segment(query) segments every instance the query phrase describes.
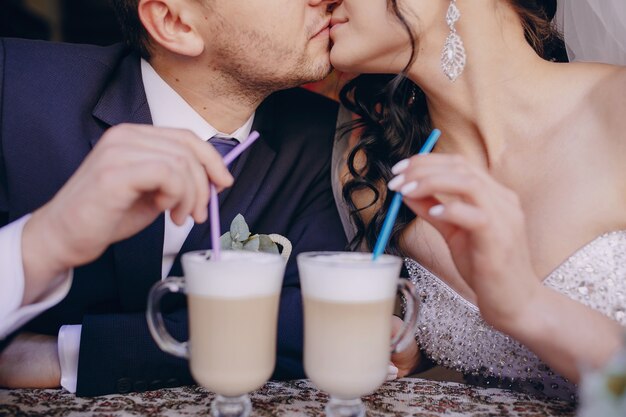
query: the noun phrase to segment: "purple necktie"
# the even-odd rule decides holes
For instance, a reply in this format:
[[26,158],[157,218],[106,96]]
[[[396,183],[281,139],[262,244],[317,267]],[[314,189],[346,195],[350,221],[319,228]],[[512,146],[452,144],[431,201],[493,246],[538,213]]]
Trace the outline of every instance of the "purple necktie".
[[226,155],[235,147],[240,143],[236,139],[228,138],[216,137],[212,137],[214,138],[209,139],[209,143],[211,143],[220,154],[222,158]]

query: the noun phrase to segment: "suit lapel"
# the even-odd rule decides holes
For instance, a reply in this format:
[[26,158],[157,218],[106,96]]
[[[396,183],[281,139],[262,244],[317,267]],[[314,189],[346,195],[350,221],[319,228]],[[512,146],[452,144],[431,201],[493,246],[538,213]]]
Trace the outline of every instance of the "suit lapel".
[[[152,120],[144,89],[141,73],[139,57],[133,55],[129,55],[122,59],[111,80],[104,90],[92,113],[95,118],[99,120],[107,126],[113,126],[124,123],[152,124]],[[92,137],[90,141],[94,147],[100,137]]]
[[[134,311],[144,310],[146,305],[146,298],[151,286],[161,278],[162,257],[164,234],[164,218],[162,214],[148,227],[136,235],[113,245],[113,249],[117,275],[120,301],[123,309]],[[94,117],[103,123],[105,127],[114,126],[122,123],[153,124],[143,85],[140,67],[140,60],[134,55],[129,55],[122,60],[115,74],[101,96],[92,113]],[[94,147],[100,137],[92,137],[90,141]]]
[[[223,191],[219,196],[220,204],[220,225],[222,234],[229,229],[231,222],[236,215],[240,213],[245,217],[268,173],[276,156],[276,149],[273,143],[275,119],[274,108],[270,97],[257,110],[252,130],[259,131],[260,137],[255,144],[248,149],[233,165],[231,171],[236,180],[232,188]],[[169,275],[179,275],[183,273],[180,267],[180,258],[183,253],[191,251],[211,248],[210,235],[210,225],[208,221],[202,224],[198,224],[193,227],[177,256]]]

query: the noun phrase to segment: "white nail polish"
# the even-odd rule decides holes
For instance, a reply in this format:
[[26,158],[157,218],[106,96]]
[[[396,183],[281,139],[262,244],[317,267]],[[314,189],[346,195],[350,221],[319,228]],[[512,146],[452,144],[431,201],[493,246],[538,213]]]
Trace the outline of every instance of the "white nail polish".
[[388,188],[394,191],[398,189],[405,181],[405,176],[403,175],[399,175],[392,179],[388,184]]
[[418,188],[418,184],[415,180],[404,185],[400,190],[401,194],[405,195],[413,191]]
[[405,159],[400,161],[392,167],[392,172],[394,175],[398,175],[404,171],[409,167],[410,163],[409,159]]
[[398,377],[398,372],[399,372],[398,368],[392,365],[389,365],[388,372],[386,379],[387,381],[391,381],[397,379]]
[[444,213],[445,209],[444,205],[440,205],[442,204],[431,207],[429,211],[429,215],[433,217],[438,217],[442,215]]

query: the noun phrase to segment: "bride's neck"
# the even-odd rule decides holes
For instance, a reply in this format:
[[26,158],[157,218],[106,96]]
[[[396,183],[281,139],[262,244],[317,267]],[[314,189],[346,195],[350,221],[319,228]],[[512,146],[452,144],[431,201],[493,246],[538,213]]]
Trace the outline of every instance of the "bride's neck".
[[463,40],[467,56],[467,63],[463,73],[455,82],[451,82],[442,72],[440,64],[442,41],[439,48],[420,45],[420,52],[408,75],[425,93],[433,126],[442,130],[445,138],[438,146],[438,151],[461,153],[486,166],[494,165],[514,138],[510,133],[520,131],[520,127],[532,120],[537,111],[537,94],[541,94],[546,86],[546,73],[551,65],[540,58],[525,39],[523,30],[514,11],[506,8],[491,11],[493,15],[484,16],[485,10],[477,7],[462,11],[463,15],[457,26],[457,31]]

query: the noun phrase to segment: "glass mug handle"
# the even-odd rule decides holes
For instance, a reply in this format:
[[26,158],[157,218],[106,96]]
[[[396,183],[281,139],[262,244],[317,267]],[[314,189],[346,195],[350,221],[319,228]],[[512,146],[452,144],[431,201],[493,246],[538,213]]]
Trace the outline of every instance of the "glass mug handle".
[[179,342],[170,335],[166,328],[160,308],[161,299],[168,293],[185,293],[185,282],[184,278],[178,277],[170,277],[155,284],[151,289],[148,298],[148,306],[146,314],[147,323],[152,336],[159,348],[165,352],[181,358],[189,359],[189,346],[188,342]]
[[414,341],[418,315],[419,299],[414,285],[406,279],[400,279],[398,286],[398,291],[406,298],[406,308],[402,326],[391,342],[391,352],[394,353],[400,352],[406,349],[410,343]]

